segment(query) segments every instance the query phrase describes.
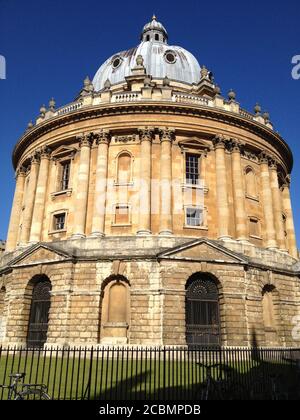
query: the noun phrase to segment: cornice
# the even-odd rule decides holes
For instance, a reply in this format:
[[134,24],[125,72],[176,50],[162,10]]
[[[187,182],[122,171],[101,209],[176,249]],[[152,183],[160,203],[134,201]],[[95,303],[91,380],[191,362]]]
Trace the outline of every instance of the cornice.
[[256,121],[252,121],[240,115],[227,111],[215,108],[209,108],[201,106],[195,106],[186,104],[155,102],[150,103],[141,102],[137,103],[120,104],[118,103],[109,104],[105,104],[89,107],[85,107],[70,113],[54,117],[36,126],[29,131],[25,132],[16,145],[13,152],[13,164],[15,169],[21,156],[25,149],[41,136],[57,128],[66,126],[72,123],[97,118],[103,116],[110,116],[126,114],[153,113],[193,116],[205,118],[212,121],[222,122],[237,127],[243,128],[259,136],[276,149],[286,161],[290,173],[293,165],[293,160],[292,153],[288,145],[280,135],[269,128]]

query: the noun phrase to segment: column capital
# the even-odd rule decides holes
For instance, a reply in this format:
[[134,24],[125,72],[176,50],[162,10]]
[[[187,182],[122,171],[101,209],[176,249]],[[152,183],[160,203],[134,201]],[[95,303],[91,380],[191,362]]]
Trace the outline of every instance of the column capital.
[[270,157],[266,151],[262,151],[259,155],[258,157],[259,159],[259,163],[261,164],[265,164],[269,165],[269,161]]
[[233,153],[241,153],[242,151],[242,149],[245,144],[245,143],[235,138],[231,138],[228,142],[228,146],[229,150]]
[[170,128],[166,127],[167,128],[159,129],[159,133],[161,142],[168,141],[168,142],[172,142],[175,136],[175,130],[174,128]]
[[45,146],[41,148],[40,153],[40,158],[43,159],[50,159],[51,155],[51,149],[47,146]]
[[289,174],[287,175],[286,175],[281,186],[281,190],[285,189],[286,188],[290,189],[291,179],[291,175]]
[[276,156],[269,156],[269,164],[270,170],[273,170],[277,172],[279,162],[278,164],[278,162],[276,158],[274,157]]
[[219,134],[217,134],[213,139],[213,144],[216,150],[217,149],[225,149],[226,145],[228,141],[223,135]]
[[16,178],[18,178],[20,176],[21,178],[21,176],[25,177],[27,173],[27,169],[23,166],[21,166],[17,168],[16,172],[15,176],[16,174]]
[[139,128],[138,131],[141,142],[144,141],[148,141],[152,142],[153,137],[154,135],[154,131],[155,131],[153,127],[142,127],[144,128]]
[[85,147],[91,147],[91,145],[93,138],[93,133],[89,132],[91,133],[83,133],[77,136],[76,139],[79,143],[80,148]]
[[35,164],[39,164],[40,162],[40,158],[41,156],[40,151],[35,151],[30,157],[30,161],[31,165]]
[[111,135],[109,130],[108,130],[103,129],[99,131],[94,133],[90,133],[93,135],[93,140],[95,145],[103,144],[107,144],[108,145],[110,143]]

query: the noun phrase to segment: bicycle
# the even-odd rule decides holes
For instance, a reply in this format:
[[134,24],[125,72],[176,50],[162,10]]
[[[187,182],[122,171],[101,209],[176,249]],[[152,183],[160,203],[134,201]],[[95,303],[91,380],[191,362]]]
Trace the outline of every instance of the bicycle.
[[[19,383],[25,378],[26,374],[24,373],[15,373],[9,375],[10,379],[10,385],[0,385],[0,388],[4,389],[8,389],[8,400],[32,400],[30,399],[39,400],[37,399],[44,400],[51,400],[50,396],[47,393],[47,386],[43,384],[29,384]],[[21,391],[19,388],[21,385]]]
[[[206,375],[206,379],[205,380],[200,386],[200,400],[218,399],[223,400],[224,398],[222,383],[220,380],[215,380],[212,375],[212,369],[221,366],[220,364],[213,364],[209,365],[200,363],[196,363],[200,366],[205,368]],[[195,398],[196,400],[199,392],[199,388],[196,392]]]

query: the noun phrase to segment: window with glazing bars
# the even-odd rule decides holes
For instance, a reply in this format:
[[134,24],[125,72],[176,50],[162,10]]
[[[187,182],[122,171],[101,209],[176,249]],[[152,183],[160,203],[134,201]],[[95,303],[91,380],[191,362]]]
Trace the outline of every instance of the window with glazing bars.
[[65,227],[66,214],[65,213],[61,213],[61,214],[54,215],[54,229],[55,231],[59,230],[63,230]]
[[61,180],[61,189],[62,191],[67,190],[69,186],[70,174],[70,161],[66,161],[61,164],[62,165]]
[[198,184],[199,178],[199,157],[198,155],[190,154],[186,154],[186,183],[195,185]]
[[192,208],[186,208],[186,225],[189,226],[195,226],[195,227],[204,225],[203,224],[203,210],[199,208],[194,208],[190,207]]

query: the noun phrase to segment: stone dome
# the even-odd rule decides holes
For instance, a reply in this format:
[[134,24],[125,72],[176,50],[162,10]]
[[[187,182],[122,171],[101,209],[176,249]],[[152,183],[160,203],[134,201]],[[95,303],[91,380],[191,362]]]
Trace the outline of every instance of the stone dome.
[[136,67],[136,59],[140,54],[143,58],[147,74],[152,76],[155,79],[162,79],[167,77],[172,80],[188,84],[197,84],[200,80],[200,72],[201,68],[196,58],[188,51],[181,47],[168,45],[167,41],[168,37],[166,29],[158,22],[154,16],[151,22],[144,26],[141,36],[141,42],[137,47],[114,54],[104,62],[94,76],[93,83],[95,91],[101,91],[104,87],[105,82],[109,80],[112,85],[124,82],[126,77],[130,76],[133,68]]

